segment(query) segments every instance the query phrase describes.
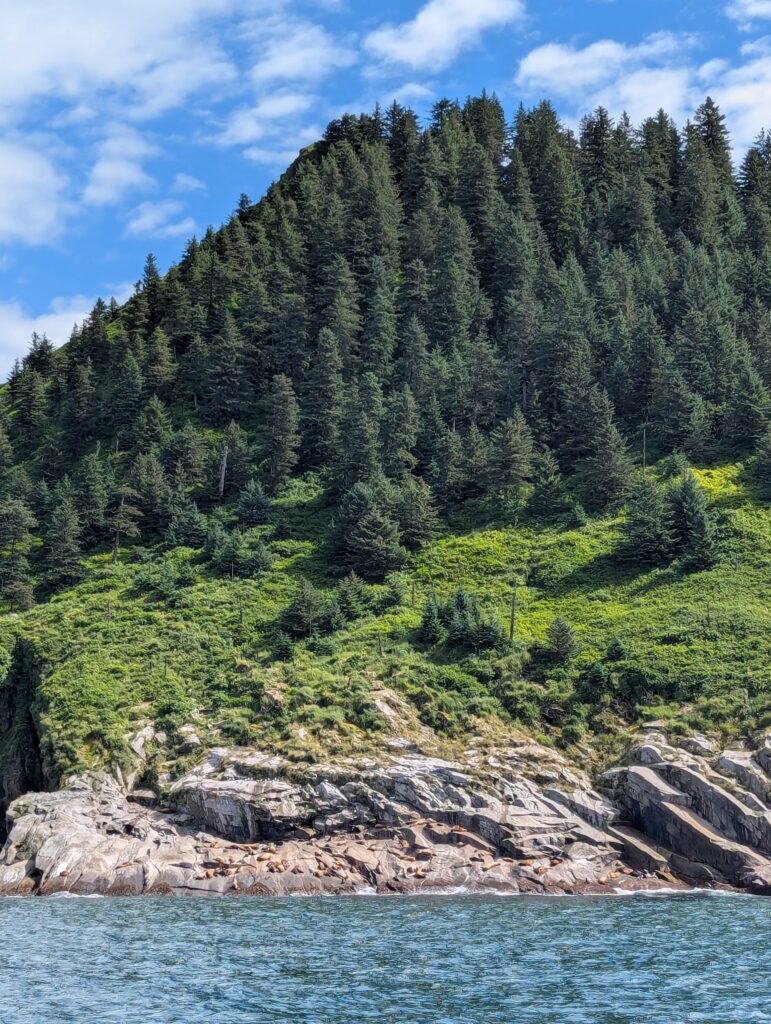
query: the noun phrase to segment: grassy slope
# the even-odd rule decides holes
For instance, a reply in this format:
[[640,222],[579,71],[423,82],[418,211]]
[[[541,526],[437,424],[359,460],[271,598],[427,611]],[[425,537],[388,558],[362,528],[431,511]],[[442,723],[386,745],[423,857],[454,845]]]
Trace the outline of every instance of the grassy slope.
[[[200,723],[218,723],[225,739],[291,748],[357,749],[378,739],[382,707],[372,696],[383,685],[407,698],[422,721],[450,735],[480,728],[478,716],[489,718],[491,728],[509,728],[516,719],[559,740],[562,721],[580,719],[593,733],[617,736],[623,715],[684,715],[692,725],[730,730],[756,725],[769,708],[771,649],[771,510],[756,501],[740,465],[727,465],[698,472],[720,514],[724,533],[722,561],[712,570],[700,573],[615,567],[608,557],[619,542],[619,519],[592,520],[583,526],[494,526],[445,536],[423,549],[404,570],[406,604],[360,618],[328,642],[299,644],[290,663],[275,660],[267,639],[301,576],[330,589],[336,583],[317,538],[322,511],[313,485],[296,484],[282,500],[285,539],[271,541],[278,560],[260,581],[213,577],[190,550],[159,556],[190,560],[196,567],[196,580],[173,606],[136,586],[143,565],[129,557],[113,568],[107,554],[90,558],[84,582],[25,614],[0,617],[0,640],[7,660],[17,634],[34,639],[46,664],[39,718],[50,768],[57,770],[122,758],[128,729],[150,716],[166,724],[170,734],[197,709]],[[495,660],[457,659],[444,649],[427,650],[415,639],[422,601],[432,585],[443,596],[462,583],[507,621],[512,583],[528,566],[528,583],[518,591],[517,643],[514,653]],[[573,687],[577,676],[603,654],[616,635],[629,647],[629,663],[650,680],[649,691],[624,704],[600,687],[595,695]],[[557,613],[573,624],[582,647],[572,671],[540,669],[530,658]],[[386,588],[371,588],[375,600]]]

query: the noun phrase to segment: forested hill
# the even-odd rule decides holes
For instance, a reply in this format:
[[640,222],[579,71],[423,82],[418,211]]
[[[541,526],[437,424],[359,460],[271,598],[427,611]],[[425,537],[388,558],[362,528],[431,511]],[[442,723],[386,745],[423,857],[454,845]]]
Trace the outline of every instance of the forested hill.
[[[734,171],[725,119],[709,98],[681,131],[663,111],[636,127],[599,109],[567,132],[548,102],[507,118],[497,99],[484,94],[460,104],[442,100],[425,128],[403,106],[335,121],[255,206],[244,195],[227,225],[189,243],[179,264],[161,277],[152,258],[127,304],[100,303],[60,349],[38,336],[3,390],[1,441],[0,571],[8,651],[19,635],[37,644],[43,676],[34,711],[50,769],[119,749],[133,706],[149,702],[173,724],[203,706],[236,721],[243,735],[281,730],[327,706],[324,730],[381,727],[368,689],[392,649],[392,669],[425,722],[451,733],[482,714],[582,735],[603,694],[613,715],[631,717],[640,703],[699,698],[686,653],[652,655],[665,645],[655,630],[630,652],[621,625],[633,598],[612,588],[650,575],[686,589],[674,601],[699,604],[700,579],[752,566],[747,652],[731,627],[711,638],[718,680],[704,667],[704,686],[744,695],[715,715],[756,722],[769,692],[752,677],[765,622],[759,618],[770,553],[764,494],[771,475],[771,136],[762,135]],[[621,612],[593,630],[587,610],[559,600],[559,585],[600,593]],[[544,599],[541,616],[517,633],[517,586],[521,601]],[[283,671],[284,696],[272,710],[265,686]],[[342,672],[336,659],[357,644],[362,662]],[[476,537],[493,538],[466,561],[456,550]],[[572,570],[553,554],[574,544]],[[312,660],[327,682],[301,674]]]

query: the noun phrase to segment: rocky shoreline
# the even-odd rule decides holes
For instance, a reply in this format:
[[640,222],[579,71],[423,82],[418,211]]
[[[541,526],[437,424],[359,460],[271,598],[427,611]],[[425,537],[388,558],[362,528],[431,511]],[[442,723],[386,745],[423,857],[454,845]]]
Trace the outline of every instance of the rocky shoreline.
[[162,795],[130,789],[123,778],[96,772],[72,778],[57,792],[24,794],[11,803],[7,816],[8,834],[0,856],[0,894],[140,895],[398,893],[453,891],[540,894],[592,894],[702,886],[771,894],[771,742],[756,751],[719,752],[702,736],[671,745],[655,724],[642,732],[620,766],[600,777],[594,789],[585,774],[553,751],[530,741],[516,740],[491,751],[469,750],[457,764],[402,748],[371,758],[345,759],[326,764],[299,764],[248,748],[215,748]]

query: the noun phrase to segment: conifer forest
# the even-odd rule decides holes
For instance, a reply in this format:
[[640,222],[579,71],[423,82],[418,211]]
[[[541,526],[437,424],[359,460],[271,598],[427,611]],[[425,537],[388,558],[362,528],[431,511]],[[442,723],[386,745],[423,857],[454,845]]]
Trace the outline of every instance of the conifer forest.
[[771,723],[771,402],[771,135],[763,134],[746,154],[733,151],[725,117],[709,98],[680,127],[663,110],[638,126],[598,108],[569,131],[548,102],[510,112],[485,92],[464,102],[441,101],[425,124],[402,105],[333,121],[257,203],[243,194],[228,223],[188,243],[177,264],[162,275],[151,255],[128,302],[99,302],[68,340],[35,336],[0,398],[0,653],[8,679],[24,680],[28,701],[5,709],[4,757],[33,732],[49,784],[75,768],[122,762],[131,723],[148,710],[170,737],[192,714],[228,742],[307,751],[368,749],[383,726],[382,687],[397,695],[407,731],[431,728],[449,745],[474,733],[521,729],[562,748],[592,742],[599,757],[609,756],[643,716],[736,736]]

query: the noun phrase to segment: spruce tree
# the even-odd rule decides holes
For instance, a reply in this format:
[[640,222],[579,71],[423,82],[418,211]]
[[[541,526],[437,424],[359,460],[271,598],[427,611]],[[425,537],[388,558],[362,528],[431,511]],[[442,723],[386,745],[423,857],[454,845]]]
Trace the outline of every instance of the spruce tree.
[[346,545],[346,553],[349,564],[362,576],[369,579],[381,579],[387,572],[399,568],[406,560],[406,552],[401,543],[400,533],[397,525],[384,510],[374,506],[353,524]]
[[149,391],[165,396],[174,381],[177,369],[171,349],[168,336],[159,326],[153,333],[149,341],[145,374],[145,380]]
[[417,461],[414,452],[417,442],[420,424],[417,406],[409,386],[405,383],[390,395],[386,403],[383,426],[383,462],[386,475],[399,479],[414,469]]
[[134,436],[136,447],[143,452],[148,452],[152,450],[161,450],[170,439],[172,432],[170,416],[163,403],[154,393],[137,417],[134,428]]
[[291,635],[310,638],[322,625],[325,601],[323,594],[306,579],[299,581],[294,597],[282,615],[281,620],[282,628]]
[[268,423],[267,456],[268,476],[271,487],[274,492],[287,482],[292,471],[298,460],[298,450],[300,445],[299,422],[299,408],[291,380],[284,375],[278,375],[273,378],[268,404],[267,415]]
[[492,433],[491,452],[488,467],[490,485],[493,490],[507,494],[518,495],[532,475],[533,463],[533,442],[532,435],[522,412],[518,407],[512,416],[497,427]]
[[25,610],[31,607],[34,602],[33,578],[28,556],[33,544],[32,531],[38,526],[35,517],[26,502],[20,498],[9,497],[0,502],[0,548],[3,552],[0,558],[0,592],[12,609]]
[[755,450],[755,459],[754,474],[759,484],[762,493],[767,496],[771,496],[771,427],[766,430],[764,435],[760,438]]
[[167,476],[157,455],[152,452],[148,453],[140,453],[133,462],[130,473],[131,487],[137,497],[137,502],[144,518],[142,523],[149,529],[162,532],[168,523],[171,512],[173,494]]
[[439,611],[435,597],[432,593],[425,602],[421,618],[420,631],[420,637],[423,642],[432,645],[439,643],[443,635],[442,627],[439,616]]
[[239,416],[248,403],[251,396],[246,364],[243,339],[232,315],[229,311],[225,313],[222,327],[209,347],[206,373],[207,391],[205,396],[208,415],[216,423],[224,423]]
[[628,495],[627,512],[624,528],[625,544],[624,553],[627,558],[637,562],[659,565],[666,563],[672,555],[674,543],[672,512],[666,491],[651,476],[640,474],[631,484]]
[[37,525],[36,518],[26,502],[22,499],[17,497],[7,497],[0,504],[0,549],[8,548],[12,556],[19,548],[27,550],[32,543],[32,531]]
[[83,530],[83,539],[88,543],[95,543],[104,532],[109,495],[109,476],[104,463],[98,452],[92,452],[83,459],[75,480],[77,499],[77,506]]
[[612,403],[606,393],[595,387],[591,391],[588,404],[589,420],[589,455],[586,467],[586,481],[587,493],[591,504],[602,507],[619,500],[628,486],[632,469],[626,443],[614,422]]
[[111,399],[111,406],[114,416],[114,420],[120,433],[130,433],[142,406],[144,391],[144,378],[138,362],[132,351],[125,352],[116,370]]
[[342,361],[336,336],[330,328],[323,328],[319,333],[317,346],[305,383],[302,413],[304,438],[314,462],[323,465],[328,465],[334,461],[339,451],[341,423],[344,409],[344,390],[342,372]]
[[402,542],[408,549],[413,549],[432,539],[440,531],[440,522],[431,487],[421,478],[409,476],[398,485],[392,511],[400,529]]
[[248,527],[260,525],[270,522],[271,518],[271,503],[262,485],[258,480],[250,479],[243,488],[239,496],[237,509],[240,522]]
[[134,490],[124,485],[113,500],[113,506],[107,517],[107,526],[113,539],[112,563],[117,564],[121,539],[125,537],[135,537],[139,535],[140,531],[139,521],[143,514],[140,508],[135,503],[138,497]]
[[533,492],[531,499],[531,506],[538,515],[554,515],[563,510],[565,503],[565,488],[557,459],[551,451],[547,449],[536,454],[533,459],[533,472],[532,476]]
[[56,499],[50,518],[44,533],[44,542],[42,554],[45,579],[49,586],[55,587],[75,581],[80,574],[80,564],[82,553],[80,541],[82,530],[73,499],[68,494],[60,494]]
[[0,422],[0,477],[8,471],[13,464],[14,458],[13,447],[4,425]]
[[552,622],[548,631],[548,650],[551,656],[557,663],[564,664],[569,663],[578,651],[578,646],[573,629],[567,621],[558,616]]
[[718,557],[713,519],[708,510],[706,495],[691,470],[687,470],[671,490],[671,499],[673,514],[673,523],[676,543],[685,564],[698,569],[710,568]]

